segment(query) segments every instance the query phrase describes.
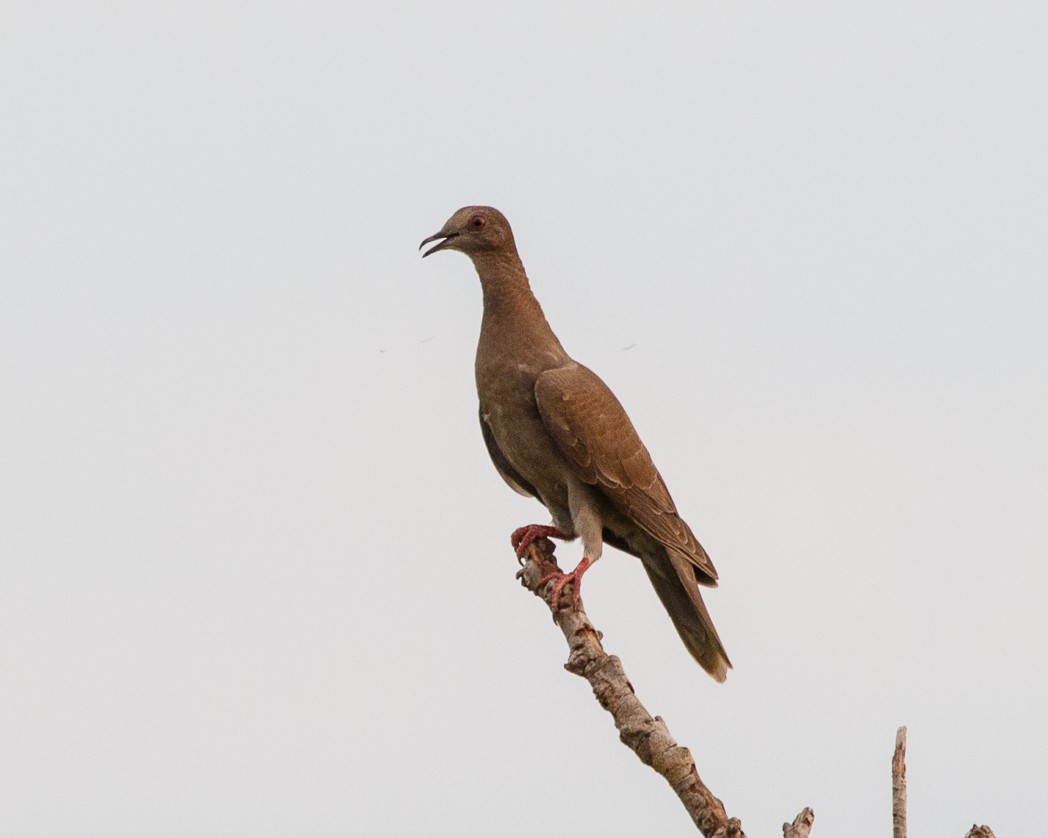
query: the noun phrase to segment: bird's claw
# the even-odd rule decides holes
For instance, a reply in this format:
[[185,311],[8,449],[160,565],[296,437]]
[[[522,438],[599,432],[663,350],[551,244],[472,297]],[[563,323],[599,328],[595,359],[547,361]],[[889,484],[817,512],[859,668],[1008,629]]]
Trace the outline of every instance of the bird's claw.
[[551,537],[561,539],[566,539],[570,537],[554,526],[533,524],[516,529],[511,536],[511,544],[516,552],[518,560],[522,559],[529,545],[539,537]]
[[589,558],[584,556],[577,567],[569,573],[564,573],[558,570],[547,574],[538,581],[536,589],[551,580],[556,580],[551,597],[551,609],[555,614],[559,609],[562,590],[567,584],[572,583],[572,593],[571,600],[573,609],[577,607],[579,602],[582,576],[592,563]]

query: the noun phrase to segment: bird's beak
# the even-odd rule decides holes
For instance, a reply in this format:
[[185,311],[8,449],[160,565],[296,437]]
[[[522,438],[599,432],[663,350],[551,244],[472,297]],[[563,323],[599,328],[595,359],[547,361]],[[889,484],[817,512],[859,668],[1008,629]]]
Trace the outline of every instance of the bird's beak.
[[443,230],[423,240],[419,246],[420,251],[425,244],[442,239],[439,243],[422,254],[423,258],[431,254],[448,247],[452,240],[460,234],[456,232],[447,232]]

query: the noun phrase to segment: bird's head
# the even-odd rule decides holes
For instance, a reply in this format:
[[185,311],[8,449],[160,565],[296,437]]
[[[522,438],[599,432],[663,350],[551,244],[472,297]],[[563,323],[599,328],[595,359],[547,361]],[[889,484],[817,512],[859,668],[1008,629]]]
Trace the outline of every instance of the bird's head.
[[506,249],[515,250],[512,231],[506,218],[495,208],[484,206],[471,206],[460,209],[451,216],[439,232],[423,240],[418,249],[431,242],[440,242],[423,253],[423,257],[442,250],[457,250],[471,257],[485,253]]

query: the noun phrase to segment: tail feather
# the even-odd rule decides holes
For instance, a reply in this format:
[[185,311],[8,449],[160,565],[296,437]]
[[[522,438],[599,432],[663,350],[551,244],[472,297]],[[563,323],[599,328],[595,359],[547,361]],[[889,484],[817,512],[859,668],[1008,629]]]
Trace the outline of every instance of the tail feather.
[[642,555],[642,562],[656,592],[667,611],[686,648],[707,673],[719,682],[725,681],[728,669],[732,667],[698,589],[694,565],[685,559],[669,555],[664,548],[656,554]]

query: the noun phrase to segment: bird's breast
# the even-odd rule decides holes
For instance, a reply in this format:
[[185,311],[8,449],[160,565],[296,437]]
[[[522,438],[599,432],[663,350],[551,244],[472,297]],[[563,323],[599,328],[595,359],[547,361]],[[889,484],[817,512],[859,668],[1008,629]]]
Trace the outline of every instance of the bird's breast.
[[[541,501],[552,511],[554,507],[566,508],[567,484],[563,461],[539,414],[531,386],[479,388],[481,416],[499,450],[516,472],[536,490]],[[506,385],[511,376],[500,383]]]

